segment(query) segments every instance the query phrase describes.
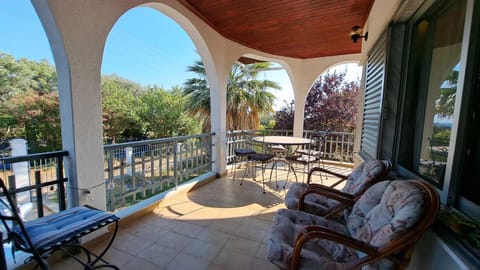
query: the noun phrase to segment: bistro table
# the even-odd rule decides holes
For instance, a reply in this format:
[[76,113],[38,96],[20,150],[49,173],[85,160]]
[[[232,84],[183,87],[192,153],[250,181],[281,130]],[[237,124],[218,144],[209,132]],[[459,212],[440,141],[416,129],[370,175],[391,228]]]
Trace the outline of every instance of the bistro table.
[[[274,161],[274,166],[273,164],[272,171],[276,167],[278,162],[283,162],[289,166],[289,173],[291,169],[297,181],[297,176],[295,171],[290,161],[285,158],[286,153],[292,150],[287,149],[290,146],[294,146],[298,148],[300,146],[313,144],[314,140],[301,137],[287,136],[257,136],[252,138],[253,142],[261,143],[269,146],[273,152],[279,157]],[[279,146],[284,147],[280,149],[272,146]],[[287,175],[287,179],[284,186],[284,188],[288,180],[288,173]]]
[[307,145],[312,144],[313,140],[305,138],[300,137],[286,136],[257,136],[252,139],[253,141],[266,144],[273,145],[281,145],[285,146],[287,145],[291,146],[295,145],[298,146],[303,145]]

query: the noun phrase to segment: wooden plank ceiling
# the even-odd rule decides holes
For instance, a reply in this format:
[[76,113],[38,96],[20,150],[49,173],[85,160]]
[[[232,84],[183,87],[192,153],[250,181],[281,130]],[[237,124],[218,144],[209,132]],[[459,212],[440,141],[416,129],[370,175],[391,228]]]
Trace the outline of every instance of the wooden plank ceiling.
[[352,27],[356,25],[360,26],[364,25],[374,0],[180,0],[183,4],[222,35],[231,40],[252,48],[271,54],[302,59],[355,53],[359,53],[361,49],[361,42],[353,43],[349,36]]

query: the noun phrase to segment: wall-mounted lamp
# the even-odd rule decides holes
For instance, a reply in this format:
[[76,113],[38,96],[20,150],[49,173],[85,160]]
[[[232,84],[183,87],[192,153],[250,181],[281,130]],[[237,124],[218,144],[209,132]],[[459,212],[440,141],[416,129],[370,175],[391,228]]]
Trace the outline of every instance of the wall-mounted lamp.
[[357,25],[352,27],[352,31],[350,32],[350,36],[353,42],[356,43],[359,38],[364,38],[365,40],[365,42],[368,38],[368,33],[367,31],[364,35],[363,33],[363,29],[359,26],[358,27]]

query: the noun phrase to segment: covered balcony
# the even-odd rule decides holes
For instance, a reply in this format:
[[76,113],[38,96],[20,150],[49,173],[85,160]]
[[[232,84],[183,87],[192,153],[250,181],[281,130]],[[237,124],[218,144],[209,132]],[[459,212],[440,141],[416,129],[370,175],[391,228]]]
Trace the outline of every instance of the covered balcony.
[[[351,158],[355,164],[372,159],[387,159],[393,162],[391,178],[422,179],[436,186],[445,207],[469,216],[474,220],[469,230],[477,231],[480,218],[478,202],[471,191],[478,190],[478,183],[462,179],[477,179],[478,157],[478,126],[478,86],[475,82],[479,70],[479,23],[480,9],[477,1],[377,1],[371,0],[345,1],[154,1],[135,0],[127,1],[104,0],[98,1],[32,0],[50,42],[57,67],[62,133],[63,151],[54,155],[59,189],[66,181],[66,205],[59,205],[59,209],[86,204],[108,211],[116,211],[121,218],[120,233],[107,257],[123,269],[274,269],[265,258],[265,235],[274,212],[283,206],[284,190],[269,187],[264,195],[259,184],[249,180],[241,187],[230,178],[228,135],[226,128],[226,89],[228,72],[235,61],[273,61],[282,65],[290,77],[295,95],[295,120],[291,135],[305,137],[303,109],[307,92],[319,74],[334,65],[345,62],[357,62],[364,67],[358,126],[352,142]],[[158,151],[168,155],[157,160],[152,158],[156,148],[148,148],[152,156],[135,156],[135,151],[116,151],[117,146],[103,147],[101,112],[100,70],[106,37],[117,19],[130,9],[138,6],[150,7],[174,19],[191,37],[205,66],[210,87],[211,109],[211,133],[185,138],[169,138],[159,142],[147,142],[148,146],[164,142],[168,146]],[[478,251],[468,243],[458,241],[453,233],[435,229],[428,232],[418,244],[412,259],[411,269],[466,269],[479,267]],[[429,156],[428,139],[439,134],[436,96],[430,91],[453,87],[458,91],[449,97],[452,101],[446,117],[449,132],[442,149],[447,149],[440,162]],[[160,160],[171,160],[174,174],[157,183],[148,177],[148,168],[159,167]],[[181,168],[190,162],[204,166],[185,177]],[[59,269],[70,267],[70,260],[58,260],[52,267]],[[447,82],[444,78],[452,69],[456,80]],[[94,248],[102,242],[101,237],[89,242]],[[353,26],[362,26],[363,32],[350,33]],[[128,153],[133,156],[130,164],[116,161],[127,160]],[[114,200],[116,192],[129,195]],[[436,33],[437,29],[446,29],[447,35]],[[183,151],[197,154],[176,156]],[[350,169],[342,167],[335,167],[345,173]],[[184,163],[177,157],[188,157]],[[135,165],[137,160],[141,160],[139,169]],[[134,182],[137,175],[142,182]]]

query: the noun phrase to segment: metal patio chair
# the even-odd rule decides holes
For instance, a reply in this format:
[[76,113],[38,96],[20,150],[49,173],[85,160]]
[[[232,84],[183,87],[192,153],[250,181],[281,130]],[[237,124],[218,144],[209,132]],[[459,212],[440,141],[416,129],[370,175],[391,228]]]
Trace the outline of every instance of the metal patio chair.
[[[265,144],[261,141],[260,144],[261,151],[256,151],[255,153],[247,155],[247,165],[244,172],[240,185],[242,185],[245,178],[247,174],[248,169],[253,170],[253,179],[256,180],[256,168],[260,168],[262,173],[262,189],[264,194],[266,193],[265,188],[265,172],[268,164],[274,162],[276,155],[269,153],[265,150],[266,148]],[[265,138],[265,131],[258,132],[254,131],[254,132],[248,134],[253,138],[255,136]],[[271,182],[272,173],[270,173],[270,180]],[[273,166],[272,169],[273,171]],[[277,185],[278,187],[278,182]]]
[[[0,218],[6,230],[7,238],[1,242],[12,242],[12,253],[18,250],[31,254],[25,263],[35,260],[37,264],[35,268],[39,266],[42,270],[50,269],[47,259],[50,255],[57,251],[61,250],[83,266],[84,269],[98,269],[103,268],[120,269],[101,258],[105,254],[112,244],[118,229],[118,222],[119,218],[113,214],[102,211],[89,206],[80,206],[29,221],[24,221],[19,213],[16,201],[10,193],[2,179],[0,179],[1,195],[6,200],[0,200],[1,205]],[[98,256],[82,245],[79,240],[84,236],[112,224],[115,224],[110,240],[102,252]],[[80,259],[80,252],[72,252],[70,246],[85,252],[86,257],[86,261]]]
[[248,162],[248,156],[256,153],[252,146],[251,137],[248,132],[242,131],[241,133],[242,143],[240,147],[236,147],[234,150],[233,166],[232,181],[235,181],[236,175],[237,166],[238,166],[240,162]]

